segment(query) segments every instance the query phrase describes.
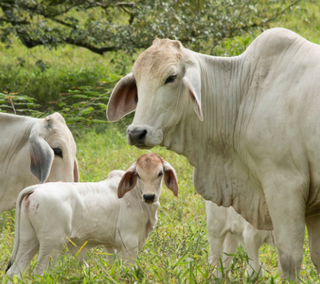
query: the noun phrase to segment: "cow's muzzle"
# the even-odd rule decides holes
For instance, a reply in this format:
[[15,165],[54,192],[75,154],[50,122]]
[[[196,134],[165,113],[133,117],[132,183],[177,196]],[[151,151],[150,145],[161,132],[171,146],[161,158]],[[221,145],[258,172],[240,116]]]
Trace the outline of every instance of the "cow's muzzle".
[[146,146],[145,143],[147,132],[147,130],[129,130],[127,131],[127,135],[129,142],[129,144],[136,146]]
[[143,198],[146,203],[153,203],[155,199],[155,194],[143,194]]

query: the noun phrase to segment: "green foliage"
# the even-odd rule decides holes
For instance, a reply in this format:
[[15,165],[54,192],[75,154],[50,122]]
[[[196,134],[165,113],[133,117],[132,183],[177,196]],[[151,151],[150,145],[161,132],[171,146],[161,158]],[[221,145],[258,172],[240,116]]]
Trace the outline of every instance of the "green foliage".
[[301,0],[283,0],[279,1],[269,0],[225,0],[221,1],[205,0],[134,0],[130,2],[122,2],[111,0],[92,1],[88,0],[31,1],[27,0],[2,0],[0,6],[2,11],[0,33],[0,40],[9,46],[11,42],[10,36],[14,33],[27,48],[43,45],[52,48],[64,43],[80,46],[99,54],[112,51],[124,50],[131,53],[137,48],[147,48],[155,37],[164,38],[179,39],[190,48],[200,51],[212,46],[218,45],[225,39],[243,35],[245,33],[267,28],[269,24]]
[[102,82],[105,83],[98,87],[73,87],[66,93],[60,93],[58,100],[54,101],[48,102],[48,106],[45,110],[40,104],[38,104],[34,98],[27,96],[20,96],[16,93],[0,93],[0,111],[10,113],[21,115],[27,115],[37,117],[43,117],[57,111],[63,116],[64,116],[68,124],[80,126],[96,123],[104,123],[106,119],[106,109],[108,100],[114,85],[113,80],[120,77],[119,76],[111,75],[113,79],[109,78],[110,83]]
[[101,86],[102,82],[108,81],[110,76],[107,74],[117,74],[121,76],[127,73],[133,60],[122,54],[111,53],[106,57],[101,57],[81,48],[75,48],[68,46],[62,46],[57,50],[53,51],[40,47],[30,50],[24,48],[19,41],[14,40],[14,44],[11,49],[6,49],[5,44],[0,44],[0,92],[17,93],[22,96],[28,96],[36,99],[38,103],[42,105],[43,111],[47,106],[47,102],[59,100],[59,93],[67,93],[72,87],[91,86]]

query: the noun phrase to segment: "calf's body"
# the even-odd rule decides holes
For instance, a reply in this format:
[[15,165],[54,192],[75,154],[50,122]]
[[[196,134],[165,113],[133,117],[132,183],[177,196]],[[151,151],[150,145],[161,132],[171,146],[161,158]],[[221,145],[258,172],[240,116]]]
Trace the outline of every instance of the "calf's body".
[[[80,259],[86,260],[86,253],[90,248],[100,245],[104,245],[108,252],[113,254],[116,248],[118,256],[128,263],[132,263],[139,250],[145,243],[157,220],[157,209],[159,205],[158,199],[160,194],[162,176],[158,177],[159,169],[156,170],[156,177],[153,181],[154,189],[148,182],[139,169],[138,165],[134,165],[127,172],[121,171],[112,171],[106,180],[94,183],[48,183],[27,188],[21,192],[18,198],[16,209],[16,229],[15,244],[7,270],[7,275],[22,274],[26,270],[35,254],[39,252],[34,274],[40,274],[49,267],[53,266],[59,254],[67,245],[71,254],[76,254],[83,245],[86,244],[78,255]],[[154,192],[154,199],[147,203],[143,199],[146,192]],[[174,171],[169,164],[171,174],[175,175]],[[161,164],[160,170],[165,167]],[[160,161],[160,157],[154,155]],[[123,193],[123,189],[128,190]],[[149,165],[149,169],[153,167]]]
[[206,201],[207,227],[209,246],[209,263],[212,265],[218,265],[219,269],[215,272],[217,277],[221,277],[222,274],[220,262],[220,258],[223,265],[224,272],[228,272],[231,266],[234,254],[236,254],[238,245],[241,244],[248,254],[249,262],[249,266],[247,269],[248,276],[255,277],[258,275],[263,276],[263,269],[260,262],[259,251],[260,247],[264,244],[275,246],[275,240],[273,231],[259,230],[255,228],[242,217],[231,207],[220,207],[210,201]]

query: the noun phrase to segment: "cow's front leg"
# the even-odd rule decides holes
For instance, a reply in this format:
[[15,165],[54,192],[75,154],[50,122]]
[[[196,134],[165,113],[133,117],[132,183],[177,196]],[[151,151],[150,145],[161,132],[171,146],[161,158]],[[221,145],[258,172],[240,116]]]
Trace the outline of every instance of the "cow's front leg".
[[282,269],[282,279],[287,280],[296,281],[300,274],[301,265],[303,258],[303,245],[305,233],[305,199],[303,195],[307,190],[307,184],[302,178],[297,175],[293,175],[287,178],[285,174],[281,175],[278,173],[274,177],[269,179],[269,183],[264,186],[264,191],[270,215],[272,220],[280,264]]
[[139,243],[138,238],[132,234],[127,234],[123,236],[122,235],[121,242],[122,243],[118,242],[117,250],[117,254],[120,259],[122,259],[123,264],[127,267],[129,267],[135,264],[135,258],[137,257],[139,249],[138,245]]
[[318,277],[320,276],[320,216],[318,215],[319,216],[314,216],[306,218],[307,232],[308,230],[309,245],[310,253],[312,261],[317,269]]

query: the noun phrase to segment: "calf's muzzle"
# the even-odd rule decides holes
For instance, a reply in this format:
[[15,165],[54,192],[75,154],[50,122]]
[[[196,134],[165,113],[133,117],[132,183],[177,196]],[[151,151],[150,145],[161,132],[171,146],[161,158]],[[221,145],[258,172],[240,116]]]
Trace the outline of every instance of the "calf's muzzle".
[[144,201],[148,203],[149,201],[149,203],[154,202],[155,196],[155,194],[143,194]]

